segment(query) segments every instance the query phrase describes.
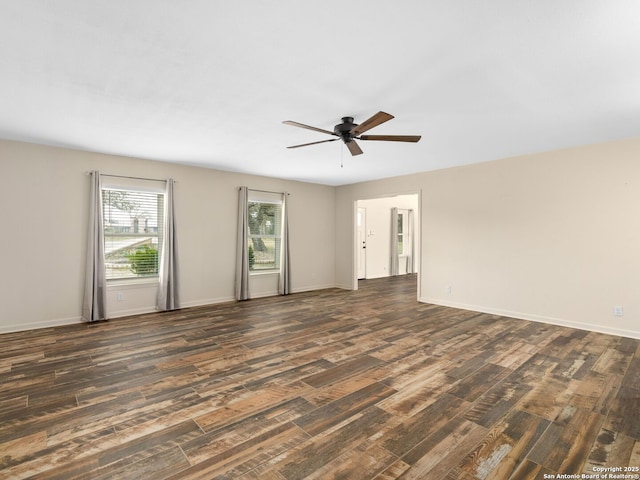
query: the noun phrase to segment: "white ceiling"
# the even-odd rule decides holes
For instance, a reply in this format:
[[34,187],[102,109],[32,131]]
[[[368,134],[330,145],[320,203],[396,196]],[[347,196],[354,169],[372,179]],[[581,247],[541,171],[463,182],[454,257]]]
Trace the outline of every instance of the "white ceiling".
[[[262,0],[228,1],[202,0],[1,0],[0,11],[0,137],[10,139],[334,185],[338,185],[640,135],[640,2],[636,0],[477,0],[338,1]],[[320,133],[282,125],[282,120],[292,120],[330,130],[344,116],[355,116],[357,124],[381,109],[397,117],[367,133],[372,134],[422,134],[420,144],[360,142],[365,154],[352,158],[341,141],[288,150],[286,146],[331,138]]]

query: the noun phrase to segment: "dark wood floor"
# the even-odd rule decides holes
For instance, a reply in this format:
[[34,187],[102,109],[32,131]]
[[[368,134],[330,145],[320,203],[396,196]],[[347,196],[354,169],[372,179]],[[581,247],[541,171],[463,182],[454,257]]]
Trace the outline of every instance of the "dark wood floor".
[[358,292],[331,290],[134,317],[90,325],[79,325],[0,335],[0,478],[93,479],[305,479],[543,479],[545,473],[593,474],[596,467],[640,467],[640,344],[637,340],[417,303],[414,276],[363,281]]

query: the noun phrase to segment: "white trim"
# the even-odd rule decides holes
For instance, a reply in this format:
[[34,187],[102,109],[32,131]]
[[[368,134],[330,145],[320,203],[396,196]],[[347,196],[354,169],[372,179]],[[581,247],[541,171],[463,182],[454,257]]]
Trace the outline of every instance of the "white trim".
[[263,292],[255,294],[252,293],[249,299],[247,300],[264,298],[271,297],[280,296],[277,290],[277,289],[273,291],[271,291]]
[[606,334],[637,339],[640,339],[640,331],[636,331],[611,327],[606,327],[552,317],[513,311],[496,308],[452,302],[435,298],[431,298],[419,297],[420,302],[473,311],[530,321],[555,325]]
[[[236,302],[234,295],[226,297],[222,297],[185,302],[182,302],[180,309],[220,304],[225,303]],[[132,315],[136,315],[152,313],[162,313],[154,307],[144,307],[142,308],[118,311],[113,315],[110,314],[109,318],[118,318]]]
[[45,328],[49,328],[69,325],[87,323],[82,320],[81,316],[67,318],[57,319],[35,322],[24,323],[18,324],[0,325],[0,334],[17,332],[40,329]]
[[253,190],[250,188],[248,188],[248,201],[250,202],[265,203],[283,205],[283,193],[271,192],[264,191],[260,190]]
[[[525,320],[562,326],[595,332],[631,338],[640,339],[640,331],[612,328],[604,328],[598,325],[588,324],[550,317],[528,314],[507,310],[445,301],[436,298],[418,297],[420,302],[508,317]],[[80,316],[36,322],[16,324],[0,325],[0,334],[17,332],[70,325],[88,323],[82,321]],[[196,307],[231,302],[235,302],[234,296],[229,296],[188,302],[184,302],[182,308]],[[334,285],[320,285],[293,290],[293,293],[298,293],[335,288],[347,290],[353,290],[349,285],[336,284]],[[118,318],[133,315],[158,312],[153,308],[141,308],[115,312],[115,316],[110,314],[109,318]],[[277,292],[271,294],[267,293],[253,298],[262,298],[270,296],[278,296]]]
[[341,288],[333,284],[330,285],[326,284],[324,285],[319,285],[304,287],[302,288],[292,289],[292,293],[301,293],[313,291],[323,290],[337,288]]
[[391,275],[388,273],[384,274],[372,275],[369,276],[365,279],[359,279],[362,280],[368,280],[384,278],[390,278],[395,275]]
[[250,270],[249,275],[252,276],[260,276],[279,275],[281,270],[277,269],[266,269],[262,270],[258,269],[259,270]]
[[159,312],[155,307],[139,307],[141,308],[128,309],[124,310],[108,311],[108,319],[114,319],[119,318],[136,315],[140,315],[145,314]]
[[166,180],[147,179],[117,176],[112,176],[104,174],[101,174],[102,184],[102,188],[105,189],[125,191],[134,190],[150,193],[155,193],[164,194],[166,190]]
[[232,295],[227,297],[222,297],[186,302],[182,302],[181,308],[199,307],[201,306],[221,304],[222,303],[236,302],[235,297]]
[[159,275],[152,275],[144,277],[139,277],[115,278],[107,280],[107,289],[116,288],[121,288],[144,287],[153,286],[158,287],[160,282],[159,281]]
[[[81,316],[62,319],[56,319],[38,322],[23,323],[19,324],[0,325],[0,334],[17,332],[70,325],[75,324],[88,324],[82,320]],[[186,308],[220,304],[225,303],[236,302],[235,298],[232,294],[231,296],[221,297],[191,301],[182,303],[181,309]],[[159,312],[155,307],[149,306],[138,308],[125,310],[109,311],[108,319],[115,319],[135,315],[139,315]],[[338,288],[350,289],[332,284],[325,284],[296,289],[291,293],[300,293],[310,291]],[[251,298],[264,298],[274,296],[280,296],[278,292],[267,292]]]

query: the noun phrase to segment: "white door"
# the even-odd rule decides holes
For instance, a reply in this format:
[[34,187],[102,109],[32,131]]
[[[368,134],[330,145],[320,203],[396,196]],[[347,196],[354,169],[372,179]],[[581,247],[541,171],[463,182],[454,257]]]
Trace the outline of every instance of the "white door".
[[358,252],[357,256],[358,260],[358,279],[364,279],[366,276],[366,208],[358,208],[357,215],[357,244]]

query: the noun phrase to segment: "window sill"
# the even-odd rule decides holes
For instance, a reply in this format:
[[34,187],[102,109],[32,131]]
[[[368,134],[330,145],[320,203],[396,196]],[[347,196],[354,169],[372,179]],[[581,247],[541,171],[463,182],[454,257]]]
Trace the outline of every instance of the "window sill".
[[139,286],[142,287],[146,286],[159,285],[159,277],[155,276],[153,277],[141,278],[123,279],[119,279],[107,280],[107,288],[114,287],[122,288],[125,287],[132,287],[134,288]]
[[275,275],[279,275],[281,271],[277,270],[267,270],[265,271],[253,271],[249,272],[250,277],[251,276],[262,276]]

